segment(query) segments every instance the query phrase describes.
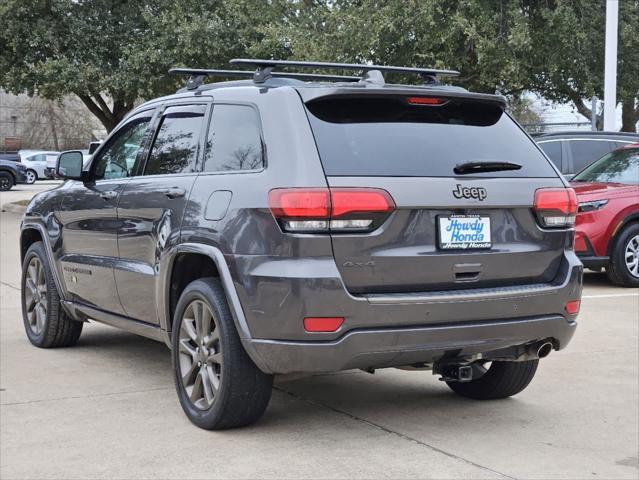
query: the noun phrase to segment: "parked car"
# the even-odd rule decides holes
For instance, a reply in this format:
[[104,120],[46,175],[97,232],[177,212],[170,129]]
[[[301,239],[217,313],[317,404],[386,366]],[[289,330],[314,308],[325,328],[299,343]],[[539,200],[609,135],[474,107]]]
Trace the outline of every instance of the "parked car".
[[573,177],[572,184],[577,194],[579,202],[579,211],[576,222],[575,249],[585,267],[597,270],[604,268],[609,277],[615,284],[631,287],[639,287],[639,144],[630,144],[604,156]]
[[0,191],[8,191],[16,184],[27,182],[27,169],[22,164],[8,160],[0,159]]
[[556,132],[532,135],[540,147],[568,179],[573,175],[604,155],[624,145],[639,142],[639,134],[620,132],[571,131],[573,132]]
[[18,153],[6,153],[4,154],[0,154],[0,160],[10,161],[14,162],[18,162],[22,159]]
[[[62,187],[37,195],[26,208],[21,235],[23,319],[27,337],[37,347],[62,347],[77,343],[85,320],[95,320],[166,343],[171,348],[176,389],[183,410],[193,423],[207,429],[238,427],[258,420],[269,402],[274,375],[394,367],[431,370],[459,395],[482,400],[509,397],[522,391],[534,377],[540,359],[567,346],[576,328],[583,268],[572,247],[577,206],[575,192],[505,110],[505,98],[441,85],[432,77],[453,72],[365,65],[340,67],[364,70],[363,78],[272,72],[279,66],[310,66],[269,60],[235,60],[252,70],[232,72],[250,79],[199,85],[205,75],[230,75],[224,71],[178,70],[193,77],[179,93],[150,101],[132,111],[95,152],[89,170],[84,172],[81,151],[62,152],[57,173],[68,180]],[[384,84],[383,70],[425,76],[424,86]]]
[[27,169],[27,183],[32,184],[39,179],[51,178],[46,172],[47,164],[46,160],[48,156],[55,156],[57,159],[59,152],[45,151],[34,151],[21,155],[21,162]]

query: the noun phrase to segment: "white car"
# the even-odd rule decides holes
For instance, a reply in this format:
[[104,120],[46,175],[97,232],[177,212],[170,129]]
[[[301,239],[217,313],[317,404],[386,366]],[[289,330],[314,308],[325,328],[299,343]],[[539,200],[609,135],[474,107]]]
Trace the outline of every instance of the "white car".
[[27,169],[27,184],[33,184],[36,180],[48,178],[46,171],[47,164],[47,160],[49,157],[53,157],[57,159],[59,152],[45,151],[20,151],[21,161],[20,161]]

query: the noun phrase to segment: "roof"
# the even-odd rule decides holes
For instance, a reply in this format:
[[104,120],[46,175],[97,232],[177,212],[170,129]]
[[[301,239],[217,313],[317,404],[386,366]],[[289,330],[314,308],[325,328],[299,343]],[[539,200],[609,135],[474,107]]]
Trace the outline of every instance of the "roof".
[[627,139],[639,141],[639,133],[625,132],[588,131],[565,131],[561,132],[537,133],[531,135],[537,140],[546,139],[582,138],[604,138]]

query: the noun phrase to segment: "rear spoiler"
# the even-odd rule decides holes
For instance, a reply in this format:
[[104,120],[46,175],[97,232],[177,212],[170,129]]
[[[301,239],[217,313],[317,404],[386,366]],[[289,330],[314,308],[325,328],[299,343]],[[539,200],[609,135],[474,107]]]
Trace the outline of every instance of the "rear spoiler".
[[356,97],[391,96],[395,97],[402,96],[409,96],[413,95],[431,97],[438,97],[450,99],[458,99],[481,103],[488,103],[499,106],[503,111],[507,105],[506,98],[501,95],[485,94],[469,92],[462,89],[444,88],[425,88],[417,86],[413,88],[404,86],[395,88],[391,86],[379,88],[372,88],[369,86],[352,84],[354,86],[338,86],[334,88],[326,87],[315,88],[311,87],[297,89],[304,103],[324,99],[336,97]]

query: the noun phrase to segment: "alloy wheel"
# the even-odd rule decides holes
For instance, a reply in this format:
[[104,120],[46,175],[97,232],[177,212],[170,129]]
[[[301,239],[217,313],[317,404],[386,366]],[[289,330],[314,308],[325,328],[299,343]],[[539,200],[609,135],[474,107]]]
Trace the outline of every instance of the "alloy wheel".
[[631,237],[627,244],[625,249],[624,256],[626,267],[631,275],[639,279],[639,235],[635,235],[634,237]]
[[25,283],[25,303],[29,327],[35,335],[39,335],[44,328],[47,316],[47,292],[46,277],[43,264],[36,255],[29,261]]
[[186,307],[179,332],[179,372],[182,384],[192,404],[199,409],[206,410],[212,406],[219,391],[221,379],[222,356],[219,332],[219,328],[209,306],[203,300],[194,300]]
[[4,191],[9,189],[11,185],[10,179],[8,177],[4,176],[0,176],[0,191]]
[[30,170],[26,173],[27,178],[27,182],[28,184],[32,184],[36,181],[37,177],[36,178],[36,173]]

